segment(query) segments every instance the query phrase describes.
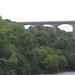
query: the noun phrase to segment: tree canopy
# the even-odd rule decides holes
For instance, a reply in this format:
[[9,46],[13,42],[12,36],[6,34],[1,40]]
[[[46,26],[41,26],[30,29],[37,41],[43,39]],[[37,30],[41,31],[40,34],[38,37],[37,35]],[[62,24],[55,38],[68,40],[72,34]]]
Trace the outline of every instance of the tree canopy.
[[41,26],[39,27],[37,32],[35,34],[34,30],[34,27],[30,27],[29,29],[25,29],[23,25],[22,24],[18,24],[14,23],[15,24],[10,24],[7,22],[12,22],[12,21],[8,19],[4,19],[4,21],[0,15],[0,75],[2,74],[3,75],[27,75],[41,73],[48,73],[55,72],[61,70],[61,71],[70,70],[75,70],[75,38],[72,38],[72,32],[68,32],[61,30],[58,28],[57,29],[58,34],[56,38],[56,36],[53,32],[53,28],[51,27],[47,27]]

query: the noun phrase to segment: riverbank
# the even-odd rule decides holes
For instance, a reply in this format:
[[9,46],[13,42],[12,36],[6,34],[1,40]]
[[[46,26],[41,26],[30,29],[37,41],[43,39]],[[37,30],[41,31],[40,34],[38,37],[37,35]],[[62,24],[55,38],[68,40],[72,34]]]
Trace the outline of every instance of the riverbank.
[[56,72],[48,74],[32,74],[35,75],[75,75],[75,72],[73,71],[69,71],[71,72],[68,71],[66,72]]
[[60,70],[56,72],[49,72],[42,70],[40,72],[36,74],[31,74],[34,75],[47,75],[52,74],[50,75],[54,74],[52,75],[57,74],[58,74],[61,73],[59,74],[64,73],[71,72],[75,72],[75,71],[67,70]]

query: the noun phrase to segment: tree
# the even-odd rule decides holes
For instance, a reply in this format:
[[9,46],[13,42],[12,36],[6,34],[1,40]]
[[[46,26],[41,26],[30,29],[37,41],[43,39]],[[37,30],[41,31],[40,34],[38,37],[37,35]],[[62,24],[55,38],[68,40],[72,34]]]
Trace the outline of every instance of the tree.
[[47,51],[43,50],[40,50],[43,56],[43,59],[47,57],[48,54]]
[[36,48],[31,51],[37,56],[38,60],[38,66],[39,66],[41,61],[42,61],[43,56],[39,48]]
[[0,29],[3,24],[3,20],[1,16],[0,17]]
[[44,57],[44,61],[41,62],[46,69],[50,72],[58,71],[59,69],[58,56],[54,55],[48,55],[45,59]]
[[13,53],[9,59],[9,60],[2,58],[0,58],[1,64],[1,68],[2,74],[7,75],[13,75],[11,74],[16,75],[15,72],[15,68],[18,62],[18,60],[15,55],[17,54],[15,53]]
[[39,69],[38,65],[39,63],[39,61],[36,55],[34,55],[32,61],[30,63],[31,70],[32,74],[38,73]]
[[41,46],[50,46],[51,42],[51,40],[50,36],[46,31],[40,30],[38,31],[34,34],[34,38],[33,39],[35,40],[33,40],[37,47],[38,45]]
[[42,46],[41,45],[40,50],[45,50],[48,54],[53,55],[54,54],[54,50],[48,46]]
[[9,19],[3,19],[7,22],[13,22]]
[[33,48],[33,46],[32,37],[30,33],[26,31],[23,25],[15,24],[13,24],[12,27],[12,35],[10,37],[11,43],[14,44],[17,49],[19,53],[21,53],[25,56],[27,52],[31,51]]
[[61,57],[60,55],[58,59],[59,65],[59,69],[61,70],[65,70],[66,68],[67,66],[68,68],[68,63],[66,58],[65,57],[61,55]]
[[55,33],[51,32],[49,33],[51,37],[51,43],[56,42],[57,39]]
[[71,46],[74,50],[75,48],[75,38],[71,38],[70,41],[70,48]]
[[8,54],[6,54],[7,52],[6,50],[7,46],[7,39],[5,34],[7,34],[2,30],[4,29],[0,29],[0,58],[6,57],[4,56]]
[[75,70],[75,55],[74,51],[70,51],[68,57],[67,56],[68,65],[68,69],[71,70]]
[[18,63],[16,69],[16,71],[17,75],[27,75],[31,74],[31,68],[30,68],[28,60],[21,54],[17,54]]
[[34,29],[27,29],[29,33],[30,33],[34,34],[34,32],[35,34]]
[[56,42],[55,46],[57,50],[58,49],[63,50],[64,49],[65,51],[68,47],[69,49],[69,43],[67,38],[59,38]]

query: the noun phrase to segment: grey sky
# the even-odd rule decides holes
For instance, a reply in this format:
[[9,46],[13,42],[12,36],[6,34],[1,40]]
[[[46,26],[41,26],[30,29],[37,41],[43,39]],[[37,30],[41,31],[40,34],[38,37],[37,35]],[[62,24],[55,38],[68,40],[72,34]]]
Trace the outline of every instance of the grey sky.
[[[19,22],[23,21],[21,22],[26,21],[24,22],[29,21],[70,21],[68,20],[73,21],[71,20],[75,21],[75,0],[0,0],[0,15],[1,15],[3,19],[9,19],[13,21],[18,21],[16,22],[21,21]],[[66,28],[66,25],[61,25],[60,28],[65,29],[67,31],[72,31],[72,28],[69,24]]]

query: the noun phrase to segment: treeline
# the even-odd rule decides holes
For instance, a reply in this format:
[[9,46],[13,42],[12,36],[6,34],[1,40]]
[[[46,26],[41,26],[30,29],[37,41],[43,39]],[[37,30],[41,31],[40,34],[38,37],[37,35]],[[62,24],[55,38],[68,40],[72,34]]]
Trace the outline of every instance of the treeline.
[[6,23],[11,21],[7,19],[5,20],[4,21],[0,15],[0,75],[2,74],[3,75],[28,75],[40,73],[49,73],[58,71],[71,70],[75,70],[75,38],[72,38],[72,32],[67,32],[63,31],[58,28],[57,30],[58,34],[56,38],[56,36],[53,32],[53,28],[51,27],[45,27],[43,26],[39,27],[37,32],[35,33],[34,34],[34,29],[35,28],[31,27],[30,28],[26,30],[23,25],[18,24],[14,23],[13,25]]

